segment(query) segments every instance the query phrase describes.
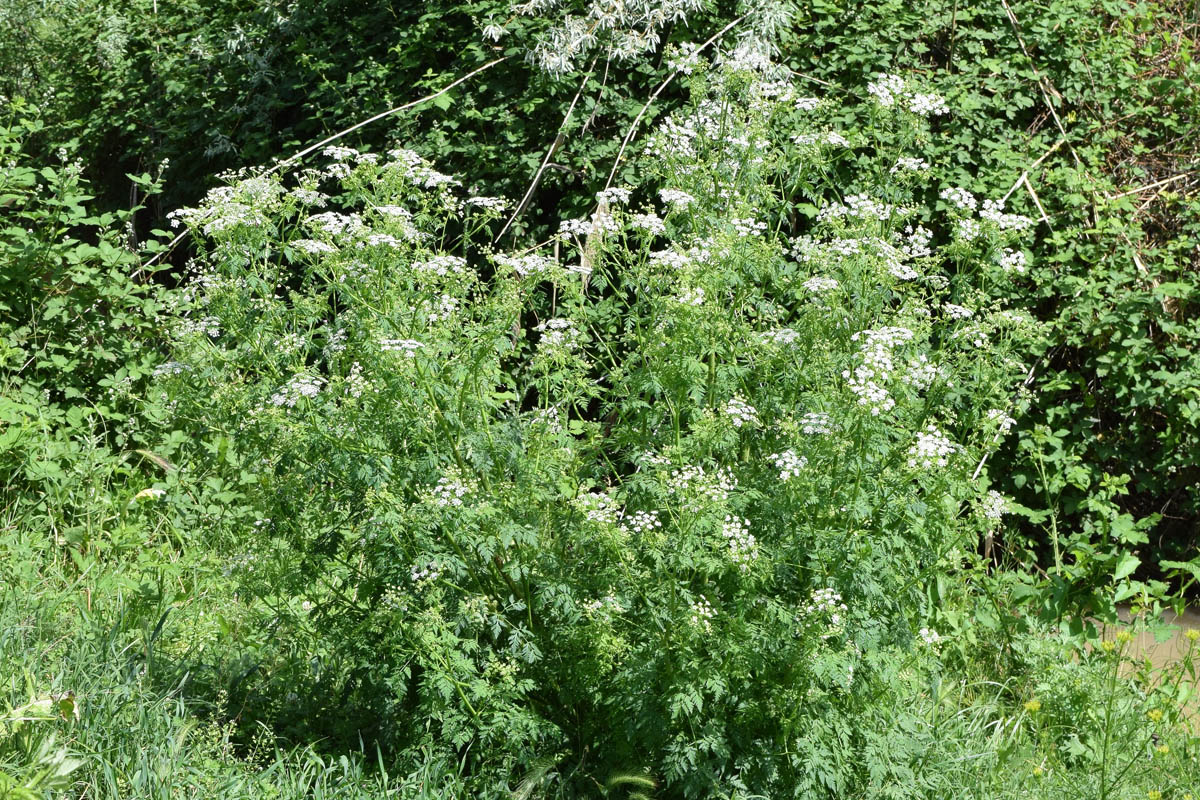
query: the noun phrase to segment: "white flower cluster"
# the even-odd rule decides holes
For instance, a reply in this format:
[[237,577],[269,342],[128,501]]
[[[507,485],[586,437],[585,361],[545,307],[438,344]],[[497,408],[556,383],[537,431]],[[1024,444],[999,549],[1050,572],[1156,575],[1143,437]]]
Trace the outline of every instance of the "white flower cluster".
[[913,92],[908,97],[908,111],[921,116],[940,116],[948,114],[950,110],[948,105],[943,97],[935,93],[925,93]]
[[607,212],[596,211],[589,220],[579,219],[563,220],[560,224],[560,233],[572,236],[583,237],[617,231],[621,228],[613,216]]
[[178,332],[182,335],[190,335],[197,334],[216,339],[220,334],[220,320],[214,316],[205,316],[198,318],[182,318],[178,324]]
[[769,457],[774,463],[779,472],[780,480],[786,482],[791,478],[799,475],[808,462],[806,457],[797,455],[794,450],[789,449],[780,453],[773,454]]
[[849,141],[841,134],[835,131],[827,131],[819,133],[804,133],[796,134],[791,137],[791,141],[801,147],[820,145],[828,145],[838,147],[848,148],[851,146]]
[[153,371],[153,377],[176,376],[192,370],[192,366],[176,361],[168,361],[156,366]]
[[1001,409],[990,409],[986,414],[987,420],[996,424],[999,434],[1007,434],[1012,428],[1016,424],[1016,420]]
[[974,311],[966,307],[951,303],[945,303],[943,306],[943,311],[949,319],[956,320],[968,319],[974,316]]
[[432,276],[442,277],[467,274],[467,263],[464,258],[446,254],[434,256],[428,259],[413,262],[410,267],[413,271]]
[[827,435],[833,432],[833,422],[828,414],[821,412],[810,412],[805,414],[801,417],[800,424],[802,432],[806,435]]
[[730,420],[734,427],[739,428],[746,426],[754,426],[758,424],[759,420],[756,409],[748,404],[742,398],[735,396],[728,401],[723,410]]
[[759,339],[765,344],[772,344],[780,346],[792,345],[800,339],[800,334],[792,328],[778,328],[759,333]]
[[971,242],[978,238],[982,231],[979,222],[973,219],[960,219],[956,221],[955,234],[958,239],[967,242]]
[[669,458],[658,453],[652,450],[647,450],[638,455],[635,459],[642,467],[649,467],[668,466],[672,463]]
[[596,200],[601,203],[621,204],[622,205],[629,203],[631,196],[631,189],[622,187],[611,187],[596,194]]
[[329,198],[325,194],[310,188],[298,187],[289,190],[289,195],[302,205],[320,208],[325,206]]
[[1001,520],[1004,515],[1009,512],[1009,500],[999,492],[994,490],[990,490],[981,503],[981,510],[985,519],[996,521]]
[[725,502],[731,493],[737,486],[737,480],[728,468],[719,467],[709,473],[702,466],[688,465],[680,469],[671,470],[667,485],[667,495],[684,497],[684,510],[693,513],[700,512],[706,503],[720,504]]
[[924,172],[929,170],[930,166],[924,159],[917,157],[900,157],[893,166],[889,170],[890,174],[895,174],[903,172]]
[[435,301],[425,301],[422,306],[423,315],[428,323],[432,324],[448,320],[456,314],[459,308],[459,300],[453,296],[442,295]]
[[484,196],[471,196],[466,199],[467,205],[477,207],[496,213],[503,213],[509,206],[509,201],[503,198]]
[[873,82],[868,83],[867,90],[876,100],[879,104],[885,107],[893,107],[902,96],[906,88],[906,83],[903,77],[893,74],[879,73]]
[[703,305],[705,300],[705,292],[703,288],[697,287],[683,289],[674,299],[681,304],[695,307],[699,307]]
[[738,235],[742,237],[749,237],[763,234],[767,231],[768,227],[767,223],[762,221],[751,218],[740,218],[734,217],[729,220],[730,224]]
[[961,449],[958,445],[945,436],[934,424],[929,424],[924,432],[918,432],[915,443],[908,450],[908,464],[910,468],[930,469],[934,467],[945,467],[948,463],[950,457]]
[[585,613],[592,615],[598,615],[602,613],[622,613],[626,610],[624,605],[611,591],[604,597],[585,602],[583,606]]
[[818,221],[825,222],[833,219],[850,218],[869,220],[887,221],[896,214],[907,213],[907,210],[884,202],[878,201],[864,194],[846,196],[843,203],[833,203],[822,208],[817,217]]
[[[955,225],[955,234],[958,239],[967,242],[973,241],[980,236],[983,231],[982,221],[993,224],[1001,231],[1023,231],[1032,226],[1032,220],[1022,215],[1004,213],[1004,201],[985,199],[978,213],[978,219],[967,217],[957,219]],[[979,201],[972,193],[961,187],[949,187],[940,191],[940,198],[948,202],[959,212],[973,214],[979,206]],[[1022,272],[1025,266],[1023,253],[1014,256],[1011,264],[1005,264],[1003,256],[1000,263],[1008,270]],[[1011,254],[1012,250],[1004,250],[1004,256]]]
[[234,185],[217,187],[209,191],[200,205],[196,208],[179,209],[168,214],[171,226],[176,227],[183,223],[193,227],[200,227],[207,236],[240,227],[262,227],[278,205],[285,191],[277,182],[266,176],[252,176],[237,181]]
[[346,380],[346,390],[350,397],[357,399],[361,397],[366,393],[371,390],[372,386],[371,382],[363,376],[363,369],[360,363],[356,361],[352,365]]
[[403,249],[403,242],[390,234],[377,232],[369,234],[357,244],[360,248],[373,247],[387,247],[393,249]]
[[307,218],[305,225],[334,236],[346,235],[354,235],[362,231],[366,228],[365,224],[357,214],[342,214],[334,212],[325,212]]
[[536,253],[513,256],[498,254],[493,256],[494,261],[501,266],[511,269],[521,277],[527,277],[531,275],[543,275],[548,273],[558,266],[558,262],[551,257]]
[[691,604],[691,611],[689,620],[692,626],[702,628],[707,631],[711,631],[711,622],[715,617],[715,611],[706,597],[702,595],[696,601]]
[[386,166],[390,170],[399,171],[415,185],[428,189],[444,189],[450,186],[459,185],[459,181],[432,168],[431,164],[413,151],[402,148],[388,150],[388,156],[393,160]]
[[1027,259],[1024,252],[1006,248],[1003,251],[999,259],[999,265],[1003,271],[1011,273],[1025,274],[1027,266]]
[[966,342],[976,347],[981,348],[986,347],[989,343],[989,336],[982,326],[978,324],[969,324],[954,331],[949,338],[953,341],[959,341]]
[[452,473],[446,476],[441,477],[431,491],[431,498],[434,504],[440,507],[461,507],[464,503],[464,499],[471,491],[471,486],[457,475]]
[[560,350],[571,351],[578,348],[581,336],[573,321],[563,318],[555,318],[544,321],[534,329],[542,334],[540,341],[541,346]]
[[900,247],[901,251],[910,258],[924,258],[932,255],[931,241],[933,236],[932,232],[920,225],[914,227],[910,225],[905,227]]
[[603,492],[588,492],[580,495],[576,498],[575,503],[576,508],[583,512],[587,520],[601,524],[612,525],[617,523],[621,517],[620,509],[610,494]]
[[669,52],[667,60],[668,68],[675,72],[690,75],[700,63],[699,46],[694,43],[686,42],[673,47]]
[[660,235],[665,233],[666,229],[663,221],[657,214],[649,213],[634,214],[630,219],[631,226],[636,229],[644,230],[652,235]]
[[922,645],[936,651],[940,646],[944,638],[936,631],[926,627],[922,627],[918,633],[918,637]]
[[751,564],[759,556],[756,538],[749,532],[749,520],[727,515],[723,524],[722,533],[728,545],[731,560],[744,572],[748,570]]
[[319,394],[326,382],[323,377],[302,374],[293,377],[282,387],[271,396],[270,401],[273,405],[294,408],[301,398],[314,398]]
[[870,329],[854,334],[850,339],[862,342],[858,355],[860,363],[853,371],[844,370],[842,374],[852,392],[858,396],[859,405],[867,406],[874,417],[892,409],[896,403],[885,386],[894,370],[893,353],[895,348],[912,340],[914,334],[910,329],[901,327],[885,327],[878,329]]
[[689,255],[675,250],[660,250],[649,253],[649,262],[657,267],[675,270],[681,270],[690,266],[692,261]]
[[940,192],[940,198],[948,202],[956,208],[965,211],[975,211],[978,205],[978,200],[973,194],[964,188],[960,187],[949,187]]
[[685,209],[695,202],[695,198],[690,194],[684,191],[669,188],[660,190],[659,195],[664,204],[669,206],[672,211],[677,211]]
[[[654,50],[660,43],[663,29],[669,24],[683,22],[704,6],[701,0],[625,0],[621,2],[596,2],[583,6],[580,13],[565,12],[539,37],[528,57],[542,70],[559,75],[575,69],[578,60],[604,46],[609,57],[617,61],[626,61]],[[557,0],[525,0],[512,7],[516,14],[544,18],[561,5]],[[695,49],[689,47],[671,55],[677,71],[694,68]],[[505,27],[490,21],[482,33],[494,41],[506,34]]]
[[1031,219],[1022,215],[1004,213],[1004,200],[989,200],[983,201],[983,207],[979,214],[980,218],[995,223],[1000,230],[1011,230],[1020,232],[1029,229],[1033,223]]
[[822,639],[827,639],[844,631],[848,609],[840,594],[831,587],[814,590],[809,601],[798,610],[797,618],[803,627],[809,628],[823,623],[823,629],[820,634]]
[[910,90],[904,78],[894,74],[879,73],[873,82],[868,83],[867,90],[881,106],[891,108],[902,102],[911,113],[923,116],[937,116],[949,113],[949,107],[941,96],[931,93],[921,93]]
[[618,515],[621,522],[621,528],[628,534],[636,535],[649,533],[662,528],[662,524],[657,511],[638,511],[631,515],[627,515],[622,512]]
[[820,294],[832,291],[838,289],[840,285],[837,280],[823,276],[815,276],[805,281],[801,286],[807,291],[814,294]]
[[929,388],[937,379],[946,377],[946,370],[930,362],[926,354],[922,353],[908,360],[906,371],[902,377],[903,382],[913,387],[919,391],[923,391]]
[[378,343],[382,352],[398,352],[409,358],[413,358],[417,350],[424,346],[423,343],[415,340],[395,338],[381,338]]
[[289,242],[291,246],[304,252],[310,255],[315,255],[325,253],[332,253],[337,252],[337,248],[332,245],[321,241],[309,239],[299,239]]
[[437,581],[441,574],[441,570],[434,563],[428,563],[424,565],[414,564],[410,570],[410,579],[419,588]]

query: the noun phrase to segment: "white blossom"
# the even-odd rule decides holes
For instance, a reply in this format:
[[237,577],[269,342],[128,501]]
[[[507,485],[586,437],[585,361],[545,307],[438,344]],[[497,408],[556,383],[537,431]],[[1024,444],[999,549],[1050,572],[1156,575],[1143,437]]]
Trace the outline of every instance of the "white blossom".
[[930,423],[924,432],[917,433],[915,443],[908,449],[908,467],[913,468],[928,469],[947,466],[950,457],[960,451],[960,447],[949,439],[934,425]]
[[779,472],[780,480],[786,482],[791,478],[799,476],[808,462],[806,457],[797,455],[794,450],[788,450],[774,454],[769,457],[774,463]]
[[735,396],[728,401],[724,408],[724,412],[729,418],[734,427],[753,426],[757,425],[759,420],[756,409],[751,406],[739,397]]

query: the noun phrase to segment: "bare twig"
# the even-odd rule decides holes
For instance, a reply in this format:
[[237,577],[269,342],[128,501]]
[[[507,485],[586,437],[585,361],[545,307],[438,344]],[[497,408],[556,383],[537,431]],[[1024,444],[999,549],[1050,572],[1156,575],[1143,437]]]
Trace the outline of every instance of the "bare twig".
[[565,140],[566,130],[578,102],[588,82],[592,76],[596,62],[594,58],[582,81],[560,125],[555,138],[522,199],[507,222],[495,238],[494,243],[499,241],[524,211],[529,203],[553,157]]
[[1050,219],[1040,201],[1026,175],[1023,179],[1024,184],[1029,194],[1033,200],[1041,215],[1041,220],[1049,225]]
[[1066,138],[1060,138],[1037,159],[1026,168],[1003,197],[1001,202],[1006,202],[1011,195],[1020,187],[1023,182],[1027,183],[1029,174],[1059,148],[1063,144],[1066,142]]
[[[605,185],[605,189],[610,188],[620,167],[627,147],[634,135],[643,117],[653,103],[673,80],[680,74],[680,70],[675,70],[660,84],[643,106],[630,126],[623,140],[611,171]],[[742,15],[731,22],[703,43],[695,52],[702,52],[714,42],[745,19],[747,15]]]
[[1173,182],[1189,176],[1199,171],[1194,169],[1140,187],[1122,192],[1114,195],[1106,196],[1105,199],[1110,201],[1133,194],[1138,194],[1145,191],[1167,185]]

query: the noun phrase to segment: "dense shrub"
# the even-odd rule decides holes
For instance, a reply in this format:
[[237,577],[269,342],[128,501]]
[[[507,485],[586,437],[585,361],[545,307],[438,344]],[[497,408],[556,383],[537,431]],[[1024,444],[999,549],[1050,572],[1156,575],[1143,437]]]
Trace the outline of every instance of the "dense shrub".
[[1103,587],[1134,558],[1147,562],[1139,576],[1154,576],[1157,558],[1192,558],[1198,514],[1194,460],[1190,455],[1197,447],[1193,281],[1195,232],[1200,206],[1189,196],[1188,170],[1196,160],[1197,66],[1193,58],[1195,13],[1172,4],[1068,0],[1056,3],[967,6],[949,0],[915,6],[892,2],[813,8],[809,25],[798,25],[785,51],[791,65],[803,75],[843,87],[879,70],[915,70],[926,74],[956,108],[956,120],[931,139],[927,156],[942,179],[993,197],[1010,195],[1010,203],[1039,219],[1027,280],[1017,281],[1009,298],[1049,323],[1049,348],[1034,374],[1032,403],[1013,441],[992,464],[1005,489],[1032,510],[1020,537],[1005,536],[1008,551],[1023,564],[1037,563],[1081,591],[1080,605],[1098,602],[1088,591]]
[[[241,532],[243,590],[285,605],[336,654],[340,696],[370,709],[381,738],[412,767],[430,754],[467,762],[477,791],[491,795],[548,759],[569,786],[642,771],[684,795],[779,792],[800,796],[862,790],[911,756],[891,762],[863,708],[896,679],[893,664],[930,665],[938,638],[931,628],[962,602],[978,539],[1002,511],[1002,500],[971,481],[976,464],[1009,425],[1005,411],[1026,367],[1015,358],[1036,332],[1029,314],[1003,309],[985,290],[1008,279],[1009,239],[1029,221],[947,186],[956,208],[944,225],[952,242],[938,251],[905,204],[926,175],[919,157],[884,148],[844,197],[823,177],[853,136],[863,154],[874,145],[863,133],[829,128],[833,108],[733,61],[706,90],[696,63],[696,103],[662,123],[649,144],[640,187],[606,189],[592,218],[566,221],[552,247],[513,253],[491,251],[486,235],[500,201],[461,194],[454,181],[405,149],[378,155],[333,147],[331,164],[285,185],[273,177],[245,177],[181,216],[203,244],[162,387],[191,440],[224,440],[254,477],[255,532]],[[914,145],[929,135],[924,115],[945,110],[937,96],[887,82],[901,103],[878,109],[877,124]]]
[[[1018,282],[1010,298],[1051,323],[1051,347],[1034,374],[1034,403],[1018,438],[993,464],[1028,514],[1020,534],[997,539],[1012,560],[1045,568],[1088,593],[1109,583],[1117,565],[1134,552],[1148,577],[1159,557],[1187,560],[1192,554],[1197,516],[1192,452],[1197,436],[1189,273],[1196,220],[1187,170],[1196,156],[1192,14],[1170,4],[1091,0],[976,6],[939,0],[919,7],[894,2],[803,5],[754,3],[726,40],[768,36],[801,80],[858,94],[878,71],[923,72],[954,102],[958,122],[937,131],[924,151],[940,179],[1013,204],[1042,221],[1031,247],[1030,283]],[[126,173],[156,172],[166,158],[167,203],[154,205],[156,217],[199,196],[222,168],[262,163],[416,96],[499,55],[509,60],[424,108],[355,133],[352,144],[380,151],[394,135],[487,192],[520,197],[537,175],[534,201],[524,207],[514,230],[541,234],[558,213],[585,214],[629,124],[675,62],[662,47],[632,61],[608,57],[653,45],[652,31],[675,43],[704,38],[733,19],[729,9],[702,3],[631,3],[614,29],[564,39],[588,14],[579,4],[557,4],[542,18],[499,1],[421,7],[327,3],[281,6],[127,4],[121,8],[75,0],[56,4],[10,3],[0,34],[4,94],[37,98],[52,124],[38,141],[42,158],[73,135],[109,209],[129,203]],[[574,54],[550,76],[524,58],[530,49],[542,56]],[[681,96],[669,85],[647,110],[648,120],[670,111]],[[866,121],[869,108],[852,102],[844,105],[848,128]],[[945,209],[935,194],[917,197],[927,219]],[[687,11],[686,21],[660,26],[654,11]],[[1051,529],[1073,532],[1057,561]],[[837,171],[843,181],[859,169],[856,158],[841,158]],[[1129,541],[1106,535],[1113,525],[1138,531]],[[140,232],[154,226],[143,213]]]

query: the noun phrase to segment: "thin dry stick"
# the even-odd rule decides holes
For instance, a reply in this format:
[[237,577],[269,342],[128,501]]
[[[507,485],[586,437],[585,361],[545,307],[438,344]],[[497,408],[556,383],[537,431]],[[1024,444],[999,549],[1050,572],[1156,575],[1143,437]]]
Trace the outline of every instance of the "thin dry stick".
[[1042,163],[1046,159],[1057,150],[1060,146],[1066,142],[1066,138],[1060,138],[1047,150],[1037,159],[1024,169],[1022,173],[1003,197],[1001,202],[1006,202],[1011,195],[1021,186],[1023,182],[1027,182],[1029,173]]
[[1113,200],[1130,195],[1167,185],[1193,174],[1199,170],[1191,170],[1162,180],[1110,196],[1106,196],[1106,200]]
[[1041,214],[1041,220],[1049,225],[1050,219],[1040,201],[1027,176],[1022,179],[1027,190]]
[[[626,149],[635,133],[640,122],[649,108],[676,76],[680,75],[680,70],[675,70],[661,83],[638,113],[626,134],[623,140],[614,164],[604,188],[610,188],[622,161]],[[695,52],[700,53],[734,27],[739,24],[745,19],[747,15],[742,15],[731,22],[701,45]]]
[[[439,97],[478,74],[508,59],[507,55],[479,67],[456,80],[439,91],[398,107],[390,109],[328,137],[284,160],[262,173],[263,177],[291,166],[312,152],[349,134],[369,124]],[[173,250],[189,233],[185,228],[167,246],[139,268],[134,274],[139,274],[153,265],[161,258]]]
[[[972,483],[977,480],[988,459],[990,452],[984,454],[974,471],[971,478]],[[1025,379],[1022,384],[1022,388],[1027,388],[1032,383],[1035,376],[1036,369],[1039,362],[1035,362],[1030,368]],[[1010,402],[1006,412],[1015,406],[1015,399]]]
[[532,181],[515,211],[493,241],[498,243],[526,208],[538,186],[551,159],[562,145],[565,139],[566,130],[578,102],[594,69],[597,58],[593,60],[567,111],[554,139]]

